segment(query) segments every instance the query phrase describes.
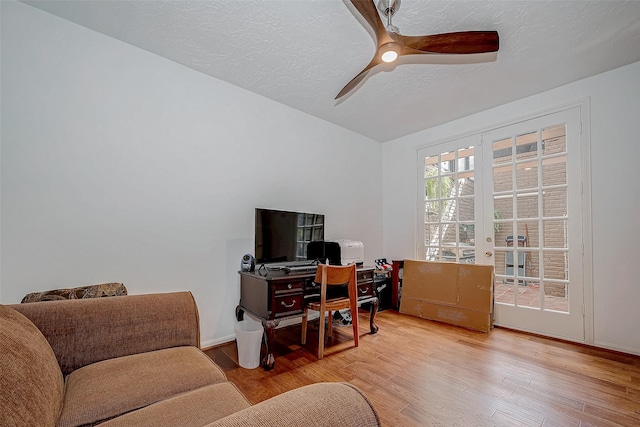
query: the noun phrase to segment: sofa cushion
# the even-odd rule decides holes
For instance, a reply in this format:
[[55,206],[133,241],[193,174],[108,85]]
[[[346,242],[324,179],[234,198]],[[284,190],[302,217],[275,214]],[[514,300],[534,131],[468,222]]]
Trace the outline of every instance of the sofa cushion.
[[201,387],[226,381],[226,375],[202,351],[195,347],[176,347],[106,360],[82,367],[69,374],[66,379],[64,402],[59,424],[62,427],[72,427],[108,419],[151,404]]
[[8,307],[0,305],[0,391],[0,425],[5,426],[23,425],[38,426],[55,426],[63,404],[63,377],[52,349],[38,328],[23,315]]
[[203,426],[233,413],[249,407],[251,405],[233,383],[225,382],[201,388],[154,404],[115,418],[100,425],[102,427],[172,427],[176,426],[187,427]]

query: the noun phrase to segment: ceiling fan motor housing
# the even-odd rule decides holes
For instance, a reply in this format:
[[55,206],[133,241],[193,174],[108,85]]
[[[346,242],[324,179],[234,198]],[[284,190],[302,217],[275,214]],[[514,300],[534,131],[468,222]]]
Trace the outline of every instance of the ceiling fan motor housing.
[[394,16],[397,11],[400,7],[401,3],[401,0],[379,0],[377,8],[385,17],[389,17],[389,15]]

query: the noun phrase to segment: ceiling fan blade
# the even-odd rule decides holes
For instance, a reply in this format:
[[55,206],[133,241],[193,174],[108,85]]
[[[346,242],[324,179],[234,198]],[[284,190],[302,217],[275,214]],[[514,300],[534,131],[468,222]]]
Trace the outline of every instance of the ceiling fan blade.
[[335,98],[337,100],[348,94],[350,92],[357,87],[360,82],[368,75],[372,68],[381,63],[382,62],[379,58],[374,57],[370,63],[361,71],[349,82],[345,86],[338,94]]
[[390,35],[395,41],[403,46],[426,53],[449,54],[468,54],[492,52],[498,51],[499,47],[499,37],[497,31],[469,31],[465,32],[458,32],[421,36],[406,36],[390,33]]
[[374,0],[349,0],[353,6],[369,25],[375,34],[376,40],[376,44],[379,46],[387,42],[391,41],[374,3]]

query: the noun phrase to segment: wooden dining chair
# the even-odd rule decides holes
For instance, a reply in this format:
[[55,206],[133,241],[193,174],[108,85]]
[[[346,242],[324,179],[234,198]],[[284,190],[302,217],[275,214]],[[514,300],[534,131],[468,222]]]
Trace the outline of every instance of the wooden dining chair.
[[[328,320],[329,336],[332,336],[332,313],[336,311],[349,308],[351,312],[352,321],[353,337],[356,348],[358,345],[358,315],[356,265],[352,264],[347,266],[334,266],[323,264],[319,264],[316,273],[315,282],[320,284],[320,299],[306,303],[304,309],[302,319],[302,334],[301,341],[303,345],[306,343],[308,310],[312,310],[320,312],[319,331],[318,359],[323,359],[325,334],[325,312],[329,314]],[[347,285],[348,296],[343,296],[336,298],[327,299],[328,287],[343,286]]]

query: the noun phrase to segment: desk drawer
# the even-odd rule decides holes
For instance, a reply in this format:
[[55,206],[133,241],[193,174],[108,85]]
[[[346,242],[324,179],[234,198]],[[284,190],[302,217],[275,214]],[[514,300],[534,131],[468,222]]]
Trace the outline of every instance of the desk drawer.
[[367,282],[373,282],[374,280],[374,271],[372,270],[365,270],[363,271],[358,271],[357,274],[357,280],[358,284],[364,283]]
[[285,280],[273,282],[273,290],[276,295],[282,293],[286,293],[298,291],[302,292],[303,291],[305,280],[298,280],[292,279],[294,280]]
[[359,283],[357,287],[358,291],[358,299],[361,299],[367,297],[371,297],[376,296],[374,288],[374,283],[372,280],[371,282]]
[[273,308],[274,317],[279,317],[293,315],[298,313],[302,313],[303,309],[303,302],[304,298],[303,293],[283,293],[279,295],[275,295],[274,300],[275,305]]

